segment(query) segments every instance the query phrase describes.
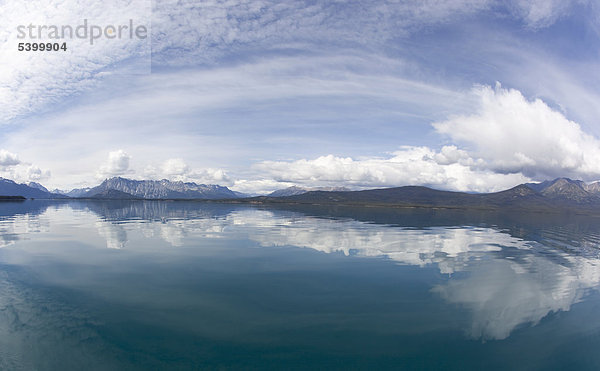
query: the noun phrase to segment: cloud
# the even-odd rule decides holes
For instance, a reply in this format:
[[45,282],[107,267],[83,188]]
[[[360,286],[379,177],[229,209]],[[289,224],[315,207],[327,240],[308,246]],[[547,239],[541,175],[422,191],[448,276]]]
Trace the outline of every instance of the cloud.
[[7,151],[3,149],[1,150],[0,151],[0,166],[1,168],[5,168],[17,165],[21,162],[16,154]]
[[277,1],[258,1],[250,0],[230,2],[205,1],[200,8],[193,0],[155,2],[153,10],[153,62],[174,65],[184,65],[204,63],[212,63],[225,55],[264,50],[319,50],[324,44],[331,48],[337,48],[360,45],[370,48],[378,48],[395,38],[405,36],[423,27],[445,23],[488,8],[493,2],[489,0],[429,0],[402,2],[383,0],[373,0],[368,3],[356,2],[335,2],[320,0],[309,3],[299,0],[291,0],[284,3]]
[[20,183],[27,183],[33,181],[37,182],[42,181],[48,179],[51,175],[51,171],[42,169],[37,166],[27,163],[20,163],[13,166],[8,167],[0,168],[0,176],[13,180]]
[[162,167],[163,173],[170,177],[175,176],[183,176],[189,172],[189,168],[187,164],[182,159],[178,158],[176,159],[170,159],[165,162]]
[[109,152],[107,161],[100,168],[97,173],[97,178],[103,179],[109,177],[124,175],[133,173],[133,170],[130,169],[130,162],[131,156],[124,151],[120,149],[113,151]]
[[47,26],[52,25],[59,27],[68,26],[75,28],[80,25],[87,19],[90,26],[128,25],[131,18],[136,24],[150,26],[150,1],[142,0],[108,0],[101,4],[91,0],[65,1],[49,0],[33,0],[23,3],[3,2],[0,12],[3,21],[0,25],[0,94],[0,123],[44,109],[72,94],[89,89],[105,76],[115,72],[114,66],[129,60],[138,59],[136,73],[150,72],[150,38],[143,39],[131,38],[100,39],[91,46],[89,39],[69,38],[60,40],[44,38],[44,42],[66,42],[68,50],[56,52],[24,52],[16,50],[19,42],[35,42],[39,40],[36,34],[33,38],[19,39],[17,29],[19,25]]
[[[473,81],[489,81],[505,71],[515,77],[511,83],[530,97],[540,93],[550,105],[563,105],[567,117],[591,127],[596,116],[594,66],[584,59],[577,65],[563,59],[562,49],[554,54],[547,45],[526,37],[534,28],[508,29],[503,20],[492,29],[479,24],[479,15],[492,18],[508,9],[496,2],[473,0],[395,2],[378,0],[367,5],[356,3],[290,1],[285,3],[267,1],[203,2],[202,8],[189,1],[154,2],[153,42],[155,67],[172,64],[186,68],[158,68],[151,74],[122,79],[106,77],[103,84],[94,84],[119,68],[119,60],[143,57],[143,45],[106,50],[78,59],[28,61],[6,58],[0,68],[0,106],[0,111],[13,116],[39,111],[47,98],[57,103],[72,93],[98,86],[80,99],[63,102],[57,110],[33,116],[2,139],[2,147],[36,161],[43,168],[52,168],[52,186],[67,187],[93,179],[96,172],[88,164],[102,162],[98,156],[110,142],[112,148],[125,148],[137,158],[130,166],[152,176],[225,184],[256,190],[295,184],[282,175],[281,180],[265,180],[263,175],[245,171],[254,162],[270,159],[304,159],[312,163],[327,154],[356,163],[381,160],[378,167],[394,156],[374,157],[375,151],[390,151],[402,144],[414,146],[427,145],[433,157],[423,163],[432,168],[430,180],[410,175],[403,177],[366,171],[354,176],[356,186],[403,184],[405,179],[420,179],[433,186],[446,176],[459,180],[472,173],[479,185],[465,186],[465,179],[443,187],[451,189],[491,189],[491,173],[515,173],[514,179],[527,179],[533,172],[520,176],[512,161],[537,170],[537,160],[525,152],[516,153],[507,164],[496,163],[467,142],[448,140],[442,149],[428,137],[429,122],[444,122],[452,114],[470,112],[468,91]],[[39,1],[28,2],[26,12],[34,18],[79,22],[88,11],[105,20],[111,19],[120,7],[79,6],[64,14],[62,3],[51,9]],[[441,30],[434,27],[451,22],[457,33],[454,43],[466,46],[468,53],[455,53],[453,44],[432,48],[418,46],[422,40],[439,44]],[[530,11],[532,23],[561,11],[554,1],[550,14],[521,1],[513,2],[510,15],[524,21]],[[185,159],[186,172],[174,162],[165,172],[162,162],[166,158]],[[5,15],[24,11],[14,4],[2,9]],[[478,37],[463,38],[460,33],[474,30],[482,31]],[[0,25],[0,35],[10,35],[13,25]],[[438,50],[434,56],[422,54],[425,49]],[[310,186],[310,177],[295,181]],[[556,170],[546,177],[565,175]],[[136,9],[133,1],[124,14]],[[455,21],[464,19],[465,29]],[[137,57],[127,53],[137,49]]]
[[[340,50],[367,49],[380,52],[395,46],[398,39],[412,36],[420,30],[459,21],[477,14],[500,14],[506,16],[506,9],[490,0],[430,0],[402,2],[377,0],[368,3],[317,1],[308,4],[304,1],[296,0],[284,2],[251,0],[231,2],[204,1],[200,7],[196,2],[169,0],[154,2],[143,0],[128,1],[112,0],[101,4],[90,0],[72,1],[57,1],[36,0],[23,3],[8,3],[3,5],[2,17],[9,21],[0,25],[0,46],[5,57],[0,63],[0,123],[48,109],[52,110],[52,104],[96,86],[106,77],[116,73],[149,73],[150,57],[154,66],[214,66],[225,60],[238,60],[250,55],[297,52],[304,53],[327,52],[338,55]],[[150,25],[150,14],[152,14],[152,37],[145,39],[100,40],[91,48],[88,40],[69,40],[67,53],[19,53],[15,47],[18,42],[16,28],[21,24],[79,25],[84,19],[94,20],[97,25],[124,24],[131,18],[138,24]],[[515,0],[509,13],[536,27],[550,25],[568,6],[557,0],[528,2]]]
[[50,170],[44,170],[30,163],[21,161],[18,155],[3,149],[0,152],[0,176],[5,177],[20,182],[26,183],[32,181],[38,181],[48,179],[51,175]]
[[225,186],[231,186],[233,183],[233,179],[228,175],[226,171],[222,169],[208,168],[196,170],[191,171],[187,174],[187,178],[197,183],[212,184],[217,184]]
[[264,175],[268,175],[277,181],[309,185],[351,185],[362,188],[387,187],[410,185],[424,185],[442,189],[480,192],[499,191],[530,180],[521,174],[498,174],[486,169],[480,169],[482,160],[469,157],[466,152],[452,146],[444,147],[439,153],[425,146],[405,146],[387,157],[354,159],[349,157],[337,157],[333,155],[322,156],[312,160],[303,159],[294,161],[264,161],[254,165],[254,169]]
[[[114,0],[100,4],[91,0],[61,1],[34,0],[23,4],[13,3],[2,4],[2,18],[8,20],[0,25],[0,45],[3,57],[0,63],[0,124],[42,110],[52,110],[52,104],[78,93],[89,90],[111,74],[125,72],[149,73],[152,46],[152,61],[155,65],[198,66],[214,66],[223,59],[252,53],[294,49],[312,53],[326,43],[327,49],[354,47],[358,45],[380,48],[382,44],[423,25],[441,23],[485,8],[490,0],[437,1],[411,2],[401,4],[380,0],[367,5],[356,3],[341,4],[321,0],[309,5],[302,1],[277,2],[273,1],[255,1],[227,2],[205,1],[200,7],[195,1],[166,1],[154,2],[139,0],[132,1]],[[98,25],[127,24],[130,18],[138,24],[149,25],[152,13],[152,37],[144,40],[133,39],[101,40],[91,48],[89,40],[69,39],[67,52],[55,53],[25,53],[17,51],[17,25],[69,25],[76,27],[86,18]],[[141,63],[143,68],[134,69]]]
[[29,165],[24,169],[24,173],[21,177],[17,175],[17,178],[23,179],[27,181],[39,181],[47,179],[51,176],[51,172],[48,170],[43,170],[38,167],[33,165]]
[[526,23],[527,26],[533,29],[537,29],[549,26],[555,22],[560,18],[568,14],[570,9],[577,3],[588,3],[588,1],[582,0],[512,0],[512,6],[513,12]]
[[498,83],[495,89],[488,86],[477,87],[474,92],[480,101],[475,113],[467,115],[457,115],[445,121],[437,122],[433,124],[438,133],[448,136],[456,143],[464,145],[477,157],[481,157],[484,161],[479,164],[494,172],[505,174],[514,174],[521,173],[528,177],[543,179],[564,176],[593,180],[600,178],[600,140],[584,132],[579,124],[569,120],[560,112],[553,109],[540,99],[528,100],[518,90],[502,88]]
[[236,179],[233,184],[231,188],[236,191],[249,194],[265,194],[270,193],[276,190],[286,188],[294,185],[295,183],[291,182],[287,182],[270,179]]
[[144,169],[143,174],[144,178],[149,179],[166,179],[179,181],[192,182],[207,184],[217,184],[227,186],[233,184],[232,180],[223,169],[209,168],[204,168],[196,169],[192,168],[181,158],[173,158],[165,161],[159,166],[149,165]]

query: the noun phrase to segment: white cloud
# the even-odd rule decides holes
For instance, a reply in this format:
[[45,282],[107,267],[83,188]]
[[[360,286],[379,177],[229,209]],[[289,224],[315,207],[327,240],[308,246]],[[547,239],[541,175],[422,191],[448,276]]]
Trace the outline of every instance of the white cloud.
[[518,17],[519,17],[531,28],[536,29],[549,26],[555,22],[560,18],[568,14],[569,11],[572,6],[577,3],[586,3],[589,1],[583,0],[513,0],[512,3],[513,9]]
[[[302,1],[278,2],[258,1],[224,2],[204,1],[201,7],[190,1],[156,1],[152,10],[154,30],[152,37],[155,63],[186,65],[196,65],[202,62],[213,62],[223,55],[238,52],[242,45],[254,51],[275,48],[307,48],[314,51],[310,44],[326,43],[329,49],[336,44],[345,47],[361,43],[372,47],[426,26],[449,22],[490,8],[494,3],[489,0],[431,0],[400,3],[381,0],[368,4],[339,4],[323,1],[308,6]],[[114,24],[130,18],[142,23],[150,18],[149,0],[130,1],[114,0],[101,4],[91,1],[65,2],[37,0],[24,3],[5,4],[0,11],[2,18],[10,21],[0,26],[0,41],[5,48],[0,71],[1,122],[38,110],[71,94],[91,88],[104,76],[112,74],[121,61],[148,57],[149,47],[143,42],[100,43],[89,49],[85,40],[70,40],[70,50],[65,53],[18,53],[14,47],[16,40],[16,25],[21,24],[38,23],[75,25],[88,18],[99,24]]]
[[233,184],[232,180],[227,174],[225,170],[216,168],[203,168],[197,169],[191,168],[182,158],[173,158],[165,161],[159,166],[147,165],[142,174],[145,179],[165,179],[206,184],[217,184],[225,186]]
[[279,181],[271,179],[236,179],[234,183],[231,188],[236,191],[249,194],[265,194],[270,193],[276,190],[286,188],[294,185],[295,183],[291,182],[287,182]]
[[256,1],[252,0],[225,2],[205,1],[201,7],[192,0],[182,1],[156,1],[153,10],[153,27],[156,35],[153,40],[154,62],[178,65],[210,63],[226,54],[247,50],[302,49],[318,49],[323,43],[333,48],[359,44],[377,47],[398,36],[404,36],[423,27],[447,22],[489,8],[493,2],[489,0],[427,0],[403,2],[376,0],[368,2],[334,2],[322,0],[308,4],[302,0],[276,1]]
[[[224,57],[251,52],[289,49],[310,51],[355,49],[359,45],[384,51],[392,40],[412,34],[421,29],[450,22],[493,9],[497,4],[490,0],[430,0],[401,2],[378,0],[366,4],[317,1],[309,5],[302,1],[277,2],[252,0],[229,2],[204,1],[200,7],[195,1],[158,1],[140,0],[132,1],[116,0],[100,3],[91,0],[63,1],[34,0],[22,4],[17,2],[3,4],[0,16],[9,21],[0,25],[0,46],[3,57],[0,61],[0,123],[41,110],[73,94],[90,89],[106,76],[122,70],[133,71],[124,64],[139,60],[147,73],[150,60],[150,40],[100,40],[91,48],[88,40],[69,40],[69,51],[61,53],[25,53],[16,51],[16,27],[20,24],[78,25],[85,19],[93,20],[97,25],[124,24],[130,19],[147,26],[152,12],[152,60],[155,65],[173,65],[182,66],[213,65]],[[542,0],[533,2],[516,1],[513,7],[515,15],[531,25],[549,25],[563,9],[563,2]]]
[[103,179],[109,177],[124,175],[133,173],[133,171],[130,167],[130,162],[131,156],[121,149],[109,152],[107,161],[101,166],[97,173],[97,178]]
[[17,165],[21,162],[16,154],[10,152],[3,149],[1,150],[0,151],[0,166],[1,168],[5,168]]
[[[191,170],[236,166],[247,168],[256,159],[270,159],[273,151],[289,156],[318,156],[323,145],[338,153],[343,147],[354,148],[362,139],[348,134],[344,143],[340,142],[339,127],[346,127],[351,119],[358,128],[366,120],[383,122],[387,125],[404,120],[417,120],[425,128],[430,116],[442,120],[450,109],[460,112],[466,109],[465,94],[436,85],[400,77],[394,74],[405,67],[402,61],[375,56],[357,55],[262,58],[243,65],[227,66],[213,69],[181,70],[142,76],[108,84],[97,90],[83,103],[70,106],[60,112],[30,119],[26,126],[1,139],[3,148],[37,160],[40,166],[52,169],[51,187],[65,188],[93,179],[97,169],[90,169],[88,164],[103,161],[98,156],[106,151],[108,142],[112,148],[125,148],[136,157],[131,166],[138,170],[146,169],[150,177],[165,177],[161,169],[163,160],[171,158],[183,158]],[[320,132],[317,140],[304,129],[307,120],[319,122],[328,133]],[[300,146],[297,138],[300,134],[310,138]],[[277,142],[278,137],[287,138],[287,142]],[[165,130],[165,121],[170,123],[169,130]],[[258,125],[248,125],[249,119]],[[54,146],[54,151],[42,150]],[[290,118],[283,122],[278,117]]]
[[[477,190],[495,189],[492,183],[511,185],[529,177],[579,176],[579,170],[566,174],[562,171],[570,166],[568,161],[550,171],[541,171],[536,157],[525,151],[516,151],[509,160],[495,161],[466,141],[443,147],[439,152],[429,149],[431,158],[415,162],[428,170],[420,177],[412,167],[402,176],[398,174],[404,154],[392,161],[396,154],[382,158],[358,158],[365,153],[372,155],[373,142],[388,151],[398,144],[423,144],[419,124],[443,119],[453,112],[467,112],[469,102],[464,93],[466,80],[453,90],[448,80],[441,81],[404,55],[383,54],[374,49],[399,34],[409,33],[423,26],[443,23],[496,6],[490,1],[430,1],[400,3],[377,1],[367,6],[355,4],[346,6],[321,0],[309,8],[302,2],[290,2],[284,5],[268,2],[248,1],[224,3],[206,1],[200,9],[190,2],[158,1],[154,8],[156,62],[168,64],[171,56],[175,64],[192,66],[217,60],[223,55],[234,55],[246,47],[255,52],[251,60],[240,53],[239,63],[193,69],[167,70],[117,83],[113,81],[84,99],[55,114],[32,118],[22,132],[14,131],[4,140],[3,147],[37,161],[44,168],[52,168],[54,186],[66,187],[93,179],[94,173],[88,163],[99,163],[98,154],[106,150],[106,143],[136,153],[136,162],[130,167],[147,170],[144,175],[227,185],[235,183],[239,190],[265,191],[298,183],[310,186],[346,179],[336,171],[333,180],[328,180],[327,165],[311,180],[311,174],[305,174],[290,182],[283,168],[275,180],[267,180],[259,173],[234,174],[214,167],[245,167],[254,161],[273,158],[305,158],[315,170],[320,168],[320,148],[329,148],[328,153],[345,155],[328,160],[337,169],[352,168],[349,180],[358,187],[400,185],[413,180],[448,189]],[[12,62],[0,71],[0,85],[10,97],[0,103],[13,102],[0,112],[11,113],[10,109],[38,110],[32,104],[48,97],[55,100],[84,88],[103,74],[128,51],[114,49],[103,59],[90,56],[67,68],[57,64],[56,71],[41,68],[48,60],[22,68]],[[520,51],[512,49],[495,63],[504,67],[507,61],[514,59],[519,80],[529,79],[537,86],[551,84],[547,89],[562,95],[554,100],[565,102],[565,110],[581,111],[581,105],[591,112],[585,117],[595,117],[594,96],[587,90],[557,88],[554,74],[541,83],[538,75],[521,76],[524,65],[540,70],[540,58],[522,63]],[[360,149],[361,134],[341,140],[330,133],[352,120],[364,130],[364,121],[373,127],[373,137]],[[544,11],[543,4],[535,2],[530,10],[532,20],[551,19],[560,7],[552,1],[550,13]],[[54,13],[33,1],[28,9],[36,17],[60,17],[61,4]],[[405,131],[409,139],[379,145],[376,135]],[[284,137],[291,143],[300,132],[304,144],[284,148],[277,141]],[[89,11],[107,19],[116,13],[95,5]],[[68,14],[65,19],[78,21],[87,11],[81,7]],[[174,162],[165,169],[162,160],[184,158],[186,170]],[[526,2],[515,2],[516,14],[524,20]],[[564,80],[579,88],[579,81],[566,71]],[[313,42],[328,48],[311,48],[311,55],[301,51]],[[315,122],[324,127],[317,137],[310,131]],[[550,65],[563,72],[568,69],[545,56]],[[277,54],[278,47],[295,49],[298,53]],[[102,176],[116,175],[107,164],[101,170]],[[494,175],[493,171],[516,172],[512,177]],[[594,66],[577,66],[588,77]],[[368,43],[376,52],[356,47],[358,43]],[[8,15],[17,10],[16,5],[0,10]],[[71,81],[60,73],[76,70]],[[12,30],[9,26],[0,26],[0,36]],[[439,179],[450,179],[451,184],[438,186]],[[40,69],[45,71],[32,79],[29,75]],[[164,130],[167,119],[173,126],[173,130]],[[260,122],[255,133],[250,121]],[[265,47],[274,54],[264,58]],[[42,149],[57,146],[51,154]],[[220,133],[220,123],[227,123],[224,131]],[[494,61],[491,55],[485,55],[485,61]],[[264,112],[261,117],[253,116],[256,112]],[[466,184],[471,175],[474,184]],[[520,176],[521,166],[527,176]],[[577,118],[578,122],[594,122]]]
[[253,167],[263,175],[268,175],[278,182],[289,182],[308,185],[351,185],[364,188],[401,186],[406,185],[425,185],[443,189],[480,192],[499,191],[530,180],[521,174],[499,174],[480,168],[482,161],[468,156],[466,152],[451,146],[437,152],[427,147],[417,147],[405,146],[385,158],[367,158],[357,159],[338,157],[332,155],[322,156],[312,160],[303,159],[295,161],[265,161],[257,164]]
[[584,132],[578,124],[569,120],[561,113],[551,108],[540,99],[528,100],[516,89],[504,89],[497,84],[495,90],[488,86],[477,87],[474,92],[479,100],[479,105],[475,114],[454,116],[447,120],[432,124],[438,132],[449,137],[454,141],[464,145],[478,157],[486,162],[478,164],[498,173],[521,173],[528,177],[544,178],[566,176],[591,180],[600,176],[600,140]]
[[208,168],[203,169],[195,170],[190,171],[187,175],[188,179],[197,183],[210,184],[216,184],[225,186],[229,186],[233,184],[233,181],[226,171],[222,169]]
[[183,176],[189,172],[189,168],[187,164],[180,158],[170,159],[166,161],[162,166],[163,173],[170,177],[177,176]]
[[49,178],[51,174],[49,170],[44,170],[30,163],[21,161],[17,154],[2,149],[0,152],[0,176],[19,182],[41,181]]
[[23,175],[17,175],[16,178],[25,180],[26,181],[34,181],[38,182],[50,178],[51,174],[49,170],[43,170],[38,167],[33,165],[29,165],[23,169]]
[[19,163],[18,165],[2,168],[0,170],[0,176],[6,178],[13,180],[19,183],[27,183],[33,181],[38,182],[43,181],[51,177],[51,173],[49,170],[45,170],[38,167],[34,165],[27,163]]
[[64,1],[33,0],[21,3],[12,1],[3,2],[0,8],[0,17],[3,21],[0,27],[0,123],[46,108],[50,104],[58,102],[69,95],[89,88],[104,76],[111,73],[115,69],[108,67],[141,56],[140,61],[145,63],[146,70],[138,68],[138,72],[149,71],[150,64],[150,38],[143,39],[131,38],[99,39],[92,46],[89,39],[69,38],[62,40],[43,38],[44,42],[67,42],[67,50],[56,52],[22,52],[17,50],[18,42],[37,42],[39,35],[34,34],[34,38],[19,39],[17,29],[19,25],[47,26],[51,25],[59,27],[68,25],[74,28],[82,24],[87,18],[89,26],[128,25],[131,18],[138,25],[150,26],[150,0],[108,0],[102,3],[90,0]]

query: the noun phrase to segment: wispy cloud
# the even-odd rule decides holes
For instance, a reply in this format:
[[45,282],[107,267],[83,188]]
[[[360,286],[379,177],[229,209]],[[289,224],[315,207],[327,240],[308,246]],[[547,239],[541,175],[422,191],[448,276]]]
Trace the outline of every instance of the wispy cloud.
[[[0,122],[5,124],[0,146],[33,162],[9,167],[13,169],[36,165],[28,177],[47,177],[53,186],[66,187],[113,175],[189,180],[229,184],[240,190],[262,191],[298,183],[308,185],[349,181],[357,187],[418,184],[461,190],[493,190],[532,178],[565,175],[594,179],[599,173],[590,158],[596,156],[598,104],[598,64],[591,51],[598,38],[582,33],[599,26],[596,18],[581,15],[596,6],[593,2],[453,0],[348,2],[260,1],[162,1],[152,4],[152,74],[134,75],[128,67],[149,59],[149,42],[99,43],[93,48],[73,41],[69,53],[24,53],[15,51],[15,26],[23,22],[76,24],[86,17],[98,23],[117,23],[130,18],[145,19],[150,11],[150,1],[114,1],[113,7],[85,2],[28,2],[24,5],[8,4],[0,8],[1,16],[11,21],[0,26],[2,53],[0,60]],[[529,138],[538,127],[547,128],[542,142],[558,151],[548,155]],[[499,143],[478,132],[478,124],[504,131]],[[561,28],[562,21],[587,21],[582,30]],[[512,89],[471,88],[500,80]],[[129,156],[125,167],[125,157],[105,158],[117,147]],[[562,129],[571,134],[562,139]],[[563,40],[577,40],[576,46]]]
[[[94,45],[90,45],[89,38],[68,38],[59,40],[47,38],[47,27],[51,25],[60,27],[67,25],[74,29],[83,24],[85,20],[96,25],[129,25],[130,19],[150,27],[150,0],[111,0],[101,3],[87,0],[77,1],[55,1],[35,0],[21,3],[6,1],[0,8],[0,17],[4,20],[0,26],[0,124],[20,116],[47,109],[49,104],[57,105],[66,97],[96,85],[105,74],[110,74],[114,65],[136,57],[147,63],[146,73],[150,71],[150,39],[127,38],[113,39],[98,39]],[[39,52],[18,51],[17,46],[20,42],[41,42],[67,42],[67,51]],[[25,28],[28,37],[20,40],[17,26],[34,26],[33,38],[29,38],[29,29]],[[38,26],[45,26],[44,33],[40,34]]]

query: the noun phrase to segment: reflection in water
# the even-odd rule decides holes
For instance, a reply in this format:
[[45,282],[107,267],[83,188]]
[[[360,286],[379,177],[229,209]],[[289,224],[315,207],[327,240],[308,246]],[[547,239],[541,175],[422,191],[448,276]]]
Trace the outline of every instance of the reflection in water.
[[468,308],[473,314],[472,327],[467,331],[472,338],[493,339],[504,339],[519,325],[528,323],[536,324],[550,312],[569,311],[572,304],[580,301],[588,288],[597,288],[600,278],[598,267],[598,261],[574,257],[566,257],[568,264],[559,264],[546,257],[531,254],[526,256],[521,256],[519,261],[497,259],[493,261],[484,261],[471,265],[469,277],[459,280],[451,280],[446,284],[435,287],[434,291],[450,302],[460,304]]
[[363,257],[383,257],[400,264],[422,267],[431,266],[452,277],[432,288],[433,292],[448,302],[467,309],[472,317],[468,337],[480,339],[505,339],[516,328],[525,324],[536,324],[551,312],[566,311],[583,298],[590,289],[596,289],[600,281],[597,253],[597,233],[575,234],[557,227],[534,229],[508,223],[506,227],[491,223],[476,226],[444,225],[438,220],[431,220],[432,225],[408,226],[372,223],[348,218],[326,218],[282,210],[266,210],[247,207],[178,202],[97,202],[81,203],[73,202],[60,205],[52,205],[38,212],[4,216],[0,223],[0,245],[7,246],[22,238],[28,238],[52,228],[53,224],[67,224],[76,219],[81,224],[87,221],[105,241],[107,247],[115,249],[144,248],[144,241],[161,239],[166,245],[177,247],[193,246],[200,239],[246,239],[265,247],[289,246],[313,249],[325,253],[335,253]]
[[106,244],[108,248],[117,249],[124,248],[127,241],[127,233],[125,229],[122,225],[105,221],[97,221],[95,224],[99,234],[106,239]]

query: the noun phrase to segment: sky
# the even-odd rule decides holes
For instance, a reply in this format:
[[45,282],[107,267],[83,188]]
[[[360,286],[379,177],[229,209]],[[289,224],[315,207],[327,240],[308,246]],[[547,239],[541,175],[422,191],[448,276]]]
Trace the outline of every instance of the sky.
[[[0,176],[20,182],[36,181],[53,190],[92,186],[113,175],[136,179],[169,179],[227,186],[236,191],[259,194],[290,186],[343,186],[354,189],[417,185],[456,191],[495,192],[523,183],[565,176],[590,182],[600,180],[600,3],[596,0],[481,0],[265,1],[29,0],[0,0]],[[53,39],[43,26],[78,26],[85,22],[105,30],[107,26],[133,25],[147,28],[147,37],[96,37]],[[18,51],[18,42],[66,42],[67,51]],[[34,26],[33,33],[19,39],[19,26]]]

